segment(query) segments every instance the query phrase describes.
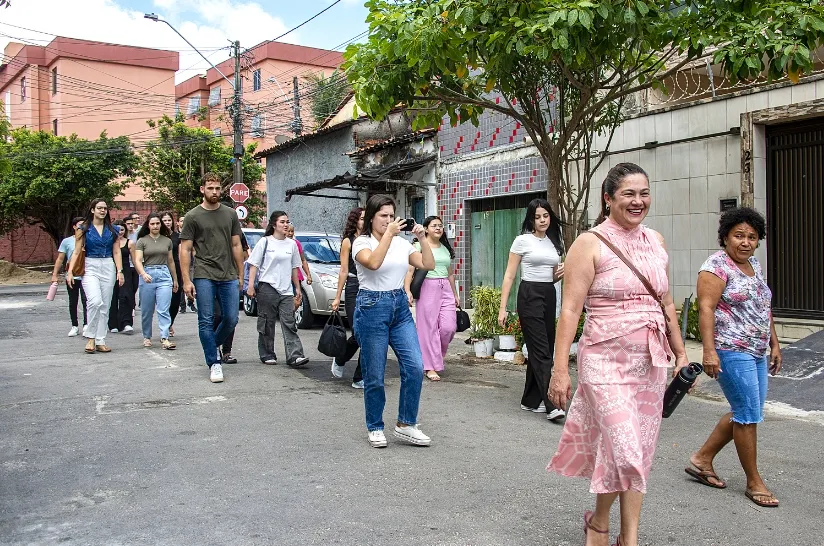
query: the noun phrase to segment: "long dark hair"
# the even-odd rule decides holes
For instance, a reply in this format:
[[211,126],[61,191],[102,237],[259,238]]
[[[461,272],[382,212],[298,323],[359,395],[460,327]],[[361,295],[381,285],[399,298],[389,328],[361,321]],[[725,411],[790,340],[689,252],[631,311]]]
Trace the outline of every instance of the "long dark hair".
[[648,174],[637,164],[625,162],[617,164],[609,170],[602,184],[601,191],[601,211],[594,225],[598,225],[605,221],[609,214],[606,201],[604,195],[608,195],[613,199],[624,178],[630,175],[637,174],[641,174],[649,180]]
[[372,220],[377,213],[383,206],[390,205],[396,210],[397,208],[394,200],[390,196],[381,194],[375,194],[370,197],[366,203],[364,219],[364,227],[361,235],[371,236],[372,232]]
[[[444,226],[444,229],[439,240],[441,244],[449,251],[450,259],[454,259],[455,255],[454,251],[447,237],[446,232],[446,226]],[[427,228],[432,221],[437,219],[443,223],[443,220],[438,216],[433,215],[425,218],[422,224],[424,228]]]
[[171,234],[168,228],[163,224],[161,214],[156,212],[150,212],[147,216],[137,235],[137,240],[150,234],[149,223],[151,219],[157,218],[160,222],[160,234],[167,237],[171,237]]
[[177,226],[176,220],[173,213],[170,211],[166,211],[159,213],[160,215],[161,223],[163,223],[163,219],[167,216],[171,218],[172,222],[172,227],[171,232],[174,233],[178,231]]
[[283,216],[288,216],[287,212],[280,210],[276,210],[270,215],[269,222],[265,231],[264,236],[268,236],[273,235],[275,230],[274,227],[278,219]]
[[347,216],[342,233],[342,239],[352,238],[357,232],[357,226],[360,216],[364,209],[360,207],[352,208]]
[[563,255],[564,252],[561,227],[562,223],[558,217],[551,208],[547,200],[540,198],[536,198],[529,202],[526,209],[526,214],[521,229],[522,234],[532,233],[535,229],[534,224],[534,219],[538,208],[542,208],[549,212],[550,219],[550,223],[547,230],[547,235],[555,247],[559,255]]
[[[93,209],[101,202],[108,204],[106,200],[101,198],[98,198],[91,201],[87,209],[84,219],[83,233],[87,232],[92,228],[94,216]],[[117,237],[113,227],[109,209],[104,219],[104,231],[107,227],[114,236],[116,240]]]

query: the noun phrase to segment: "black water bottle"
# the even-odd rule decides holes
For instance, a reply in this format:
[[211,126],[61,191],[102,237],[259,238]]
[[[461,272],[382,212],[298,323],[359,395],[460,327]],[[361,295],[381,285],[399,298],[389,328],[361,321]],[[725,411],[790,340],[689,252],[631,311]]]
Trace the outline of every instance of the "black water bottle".
[[702,363],[692,362],[687,366],[682,368],[667,388],[664,397],[662,417],[668,418],[673,412],[703,371]]

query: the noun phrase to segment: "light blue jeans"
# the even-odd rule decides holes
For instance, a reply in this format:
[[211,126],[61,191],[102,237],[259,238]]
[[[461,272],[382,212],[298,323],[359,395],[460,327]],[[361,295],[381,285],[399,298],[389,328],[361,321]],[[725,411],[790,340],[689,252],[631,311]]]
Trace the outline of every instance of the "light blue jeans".
[[171,323],[170,308],[173,286],[173,282],[168,267],[164,266],[145,266],[144,270],[153,280],[149,283],[145,282],[141,275],[139,282],[141,321],[143,337],[151,340],[152,334],[152,326],[153,316],[156,308],[158,316],[158,323],[161,339],[168,339]]
[[384,382],[388,347],[392,348],[398,360],[401,384],[397,422],[408,425],[416,425],[423,378],[423,361],[417,333],[404,290],[376,291],[360,289],[357,296],[353,330],[360,347],[360,355],[364,384],[365,416],[367,431],[384,430],[383,413],[386,400]]
[[747,353],[728,350],[717,350],[721,367],[721,371],[718,376],[718,382],[730,405],[733,416],[731,421],[741,424],[756,424],[763,421],[763,410],[766,399],[768,384],[768,365],[766,356],[757,357]]

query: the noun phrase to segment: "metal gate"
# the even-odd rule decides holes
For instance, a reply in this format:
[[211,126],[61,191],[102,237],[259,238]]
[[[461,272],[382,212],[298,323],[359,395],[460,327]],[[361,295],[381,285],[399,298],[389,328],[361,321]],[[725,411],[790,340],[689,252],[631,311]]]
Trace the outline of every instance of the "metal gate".
[[822,319],[824,315],[824,118],[767,127],[767,210],[768,282],[773,293],[773,309],[776,316]]

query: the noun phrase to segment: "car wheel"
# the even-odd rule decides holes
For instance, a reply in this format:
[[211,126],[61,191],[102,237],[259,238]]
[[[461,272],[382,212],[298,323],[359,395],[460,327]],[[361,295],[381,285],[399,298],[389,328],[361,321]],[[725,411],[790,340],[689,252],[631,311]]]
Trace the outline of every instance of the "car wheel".
[[244,294],[243,299],[243,309],[245,314],[252,317],[257,316],[258,312],[256,298],[249,297],[247,294]]
[[295,312],[295,320],[298,329],[308,329],[312,327],[314,323],[314,317],[306,293],[302,289],[302,300],[301,304]]

